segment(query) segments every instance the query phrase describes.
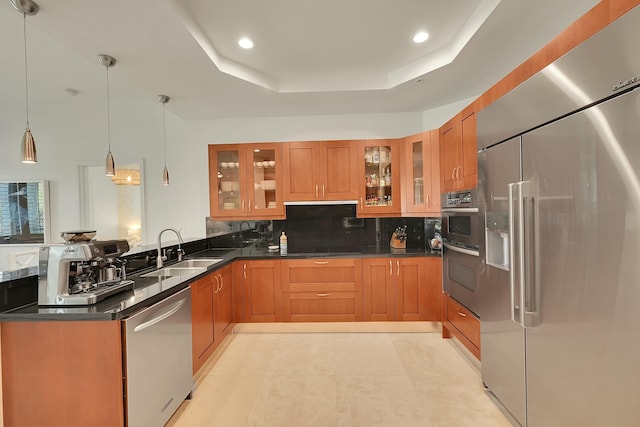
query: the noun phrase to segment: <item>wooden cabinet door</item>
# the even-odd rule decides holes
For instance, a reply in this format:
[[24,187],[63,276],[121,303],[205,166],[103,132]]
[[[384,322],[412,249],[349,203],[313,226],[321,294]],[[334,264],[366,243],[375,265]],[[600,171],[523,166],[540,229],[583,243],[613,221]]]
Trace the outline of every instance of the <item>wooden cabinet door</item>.
[[[403,143],[404,146],[403,177],[402,187],[403,191],[402,205],[403,207],[402,211],[408,213],[423,213],[426,209],[426,184],[425,175],[427,171],[425,163],[425,151],[429,146],[429,140],[424,140],[423,133],[421,133],[404,138]],[[425,136],[429,137],[428,132]]]
[[243,295],[243,318],[245,322],[277,322],[282,320],[282,300],[280,266],[280,260],[258,260],[254,261],[244,261],[242,264],[242,275],[243,285],[242,289]]
[[214,273],[191,284],[192,296],[192,352],[193,372],[196,373],[209,356],[207,350],[214,344],[214,286],[215,282]]
[[233,275],[231,266],[228,266],[215,273],[216,277],[216,288],[214,292],[215,306],[214,316],[215,334],[216,345],[220,343],[230,331],[233,321],[233,312],[232,281]]
[[230,144],[228,145],[209,145],[209,177],[210,211],[211,217],[238,218],[245,217],[247,210],[247,198],[246,194],[247,180],[247,157],[241,144]]
[[284,201],[309,201],[316,200],[320,197],[322,175],[320,169],[325,153],[318,142],[293,142],[283,144],[285,166],[283,183],[284,185]]
[[245,147],[247,170],[247,186],[246,191],[247,199],[246,206],[247,216],[253,219],[284,219],[285,214],[284,203],[284,195],[283,170],[284,164],[282,152],[282,143],[265,143],[263,144],[250,144]]
[[457,189],[457,180],[456,175],[459,166],[460,150],[460,137],[457,125],[458,121],[455,117],[440,128],[440,141],[441,189],[442,192],[449,192]]
[[396,320],[415,321],[428,320],[428,301],[427,297],[428,289],[427,281],[428,273],[428,267],[425,258],[419,258],[396,258],[392,260],[394,264],[395,282],[395,298]]
[[[440,156],[439,131],[436,129],[424,133],[429,135],[429,149],[425,151],[425,180],[427,180],[426,176],[429,176],[428,183],[425,181],[425,192],[426,209],[427,213],[432,214],[435,216],[440,216],[441,203],[440,194]],[[426,142],[427,137],[423,138]]]
[[358,141],[344,140],[346,141],[330,141],[323,143],[325,155],[321,157],[323,161],[321,187],[319,193],[322,199],[327,200],[357,200],[359,187],[357,167],[358,161]]
[[403,213],[412,214],[440,216],[440,179],[439,130],[427,131],[405,138],[403,143],[404,153],[403,200],[402,198]]
[[362,260],[363,270],[363,319],[366,321],[391,321],[395,319],[395,294],[393,272],[393,260],[390,258],[366,258]]
[[470,107],[462,111],[461,130],[461,139],[462,169],[459,178],[461,188],[466,189],[475,188],[477,184],[477,140],[476,117],[475,113]]
[[[360,142],[359,159],[359,183],[360,187],[359,204],[357,215],[361,217],[384,216],[395,216],[401,213],[400,171],[403,161],[400,155],[401,140],[396,139],[388,140],[369,140]],[[392,183],[388,183],[390,177]]]
[[442,257],[432,257],[430,258],[425,258],[421,261],[426,265],[426,311],[426,316],[425,320],[432,321],[441,321],[443,316],[442,297],[443,290],[442,287]]

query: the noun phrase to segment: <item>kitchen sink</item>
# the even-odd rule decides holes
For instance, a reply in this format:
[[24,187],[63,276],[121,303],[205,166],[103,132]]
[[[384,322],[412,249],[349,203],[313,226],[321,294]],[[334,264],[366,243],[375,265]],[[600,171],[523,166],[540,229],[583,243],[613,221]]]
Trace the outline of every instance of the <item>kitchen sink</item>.
[[182,276],[198,274],[204,272],[208,267],[224,260],[221,258],[211,258],[209,259],[201,258],[199,259],[191,259],[182,261],[167,267],[161,268],[157,270],[141,275],[141,277],[159,277]]
[[181,276],[192,275],[201,273],[206,270],[206,266],[194,267],[172,267],[174,266],[162,268],[142,275],[140,277],[160,277]]
[[215,258],[209,259],[202,258],[198,259],[191,259],[182,261],[167,268],[184,268],[201,267],[206,268],[219,262],[223,261],[223,258]]

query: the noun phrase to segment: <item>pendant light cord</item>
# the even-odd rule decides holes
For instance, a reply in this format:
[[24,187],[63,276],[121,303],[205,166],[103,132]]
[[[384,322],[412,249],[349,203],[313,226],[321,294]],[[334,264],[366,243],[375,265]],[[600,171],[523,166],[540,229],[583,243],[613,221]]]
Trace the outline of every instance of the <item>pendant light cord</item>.
[[106,69],[106,75],[107,97],[107,124],[108,146],[108,151],[111,152],[110,139],[110,101],[109,92],[110,94],[109,85],[109,80],[108,73],[109,67],[107,64]]
[[27,48],[26,25],[26,13],[23,13],[23,25],[24,47],[24,55],[25,77],[25,91],[26,117],[27,129],[29,129],[29,117],[28,98],[29,100],[28,93],[28,76],[27,53]]
[[166,169],[166,127],[165,108],[165,103],[163,103],[163,131],[164,151],[164,165]]

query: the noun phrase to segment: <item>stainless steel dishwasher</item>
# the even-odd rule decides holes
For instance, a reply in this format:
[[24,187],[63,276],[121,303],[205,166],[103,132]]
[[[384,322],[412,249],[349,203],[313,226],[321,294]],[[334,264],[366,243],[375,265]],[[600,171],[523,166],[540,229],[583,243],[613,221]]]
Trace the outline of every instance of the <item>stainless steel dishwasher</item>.
[[123,321],[125,332],[125,361],[126,379],[125,396],[128,426],[133,427],[141,426],[146,427],[163,426],[177,409],[185,398],[189,398],[193,388],[192,365],[191,288],[187,288],[162,301],[151,306]]

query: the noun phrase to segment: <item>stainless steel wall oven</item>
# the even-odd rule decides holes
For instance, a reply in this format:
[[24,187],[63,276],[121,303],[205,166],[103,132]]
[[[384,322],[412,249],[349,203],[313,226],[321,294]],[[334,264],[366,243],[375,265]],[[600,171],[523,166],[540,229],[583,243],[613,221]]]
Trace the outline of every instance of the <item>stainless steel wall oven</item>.
[[444,241],[443,258],[443,290],[473,312],[477,314],[477,290],[478,278],[482,264],[479,251],[483,241],[484,226],[483,221],[478,209],[475,190],[466,190],[442,195],[442,232]]

